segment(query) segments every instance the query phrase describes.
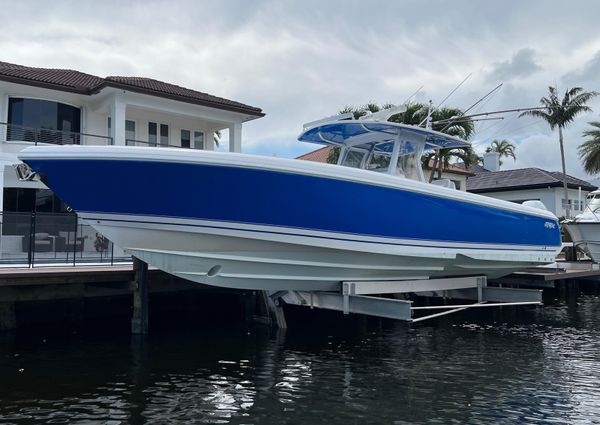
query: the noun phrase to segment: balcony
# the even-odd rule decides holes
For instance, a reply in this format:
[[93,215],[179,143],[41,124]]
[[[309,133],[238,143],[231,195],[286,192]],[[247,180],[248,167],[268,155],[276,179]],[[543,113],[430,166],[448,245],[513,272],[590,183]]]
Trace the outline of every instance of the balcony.
[[[28,127],[5,123],[0,123],[0,137],[6,142],[18,144],[24,143],[37,145],[42,144],[71,145],[84,145],[103,146],[114,145],[113,137],[100,135],[39,128]],[[155,142],[133,139],[125,139],[125,146],[154,147],[162,147],[177,148],[196,149],[193,147],[183,147],[179,145],[172,144],[159,141],[153,141]]]
[[35,144],[47,144],[70,145],[76,144],[85,145],[112,145],[113,141],[112,137],[99,135],[49,129],[28,127],[6,123],[0,123],[0,133],[7,142],[23,142]]

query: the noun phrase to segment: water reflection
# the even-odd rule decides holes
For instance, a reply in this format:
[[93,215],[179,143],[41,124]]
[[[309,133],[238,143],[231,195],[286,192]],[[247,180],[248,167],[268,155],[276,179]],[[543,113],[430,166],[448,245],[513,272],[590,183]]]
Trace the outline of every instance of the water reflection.
[[391,321],[369,320],[329,315],[295,317],[287,334],[258,327],[246,328],[193,329],[155,333],[148,338],[135,339],[125,334],[96,334],[92,337],[69,335],[10,340],[6,335],[0,342],[0,418],[7,423],[202,423],[266,424],[285,423],[533,423],[594,423],[600,415],[600,355],[600,298],[593,294],[558,295],[556,304],[538,309],[507,309],[490,313],[478,312],[413,327]]

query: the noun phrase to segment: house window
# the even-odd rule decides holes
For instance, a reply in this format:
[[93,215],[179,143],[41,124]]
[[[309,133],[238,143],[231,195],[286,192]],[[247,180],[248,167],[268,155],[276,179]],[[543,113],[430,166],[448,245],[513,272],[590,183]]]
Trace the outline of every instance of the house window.
[[204,149],[204,133],[199,131],[195,131],[194,134],[194,149]]
[[157,123],[152,122],[148,122],[148,145],[151,146],[156,146],[157,144]]
[[169,129],[168,125],[164,124],[160,124],[160,145],[164,147],[165,147],[169,145]]
[[80,144],[80,125],[81,113],[80,108],[56,102],[44,100],[10,97],[8,107],[8,123],[7,140],[18,140],[43,143]]
[[135,144],[135,122],[130,120],[126,120],[125,123],[125,133],[126,145]]
[[191,139],[190,132],[189,130],[183,130],[182,128],[181,133],[181,147],[184,148],[190,148],[190,143]]
[[[577,200],[569,199],[568,204],[571,205],[571,209],[574,211],[582,211],[583,209],[584,202],[582,201]],[[562,208],[566,210],[567,206],[567,201],[563,198],[561,201]]]

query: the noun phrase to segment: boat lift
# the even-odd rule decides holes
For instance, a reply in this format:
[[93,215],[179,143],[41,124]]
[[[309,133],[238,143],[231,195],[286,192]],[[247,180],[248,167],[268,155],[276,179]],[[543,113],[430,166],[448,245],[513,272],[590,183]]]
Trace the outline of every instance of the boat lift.
[[[463,277],[393,281],[359,281],[341,282],[339,292],[278,291],[269,293],[269,306],[279,327],[286,327],[281,303],[316,308],[339,311],[345,314],[362,314],[406,321],[414,323],[473,308],[531,305],[542,305],[542,290],[489,287],[485,275]],[[447,299],[474,300],[474,303],[455,305],[423,306],[414,306],[412,301],[397,298],[409,293],[429,297],[440,297]],[[424,312],[428,314],[415,317],[415,312]],[[385,295],[393,297],[381,297]]]

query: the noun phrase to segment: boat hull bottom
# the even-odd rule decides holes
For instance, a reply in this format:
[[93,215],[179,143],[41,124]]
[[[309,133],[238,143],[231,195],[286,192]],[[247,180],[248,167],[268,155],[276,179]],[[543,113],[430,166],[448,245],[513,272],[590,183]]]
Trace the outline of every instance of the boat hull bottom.
[[439,248],[430,246],[416,247],[396,247],[383,244],[334,242],[340,247],[334,248],[322,238],[299,237],[260,233],[260,239],[256,232],[201,228],[168,223],[126,222],[117,217],[111,220],[87,219],[88,223],[116,244],[144,262],[173,275],[195,282],[220,287],[255,290],[313,290],[330,291],[339,290],[341,281],[413,280],[454,276],[486,275],[490,278],[497,278],[520,269],[553,262],[555,252],[544,253],[492,251]]

